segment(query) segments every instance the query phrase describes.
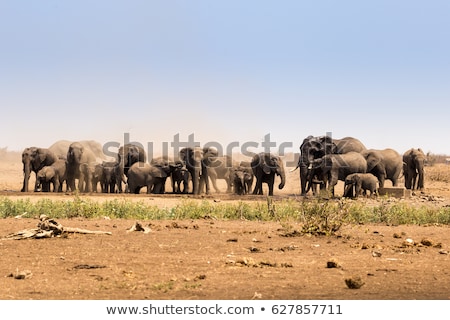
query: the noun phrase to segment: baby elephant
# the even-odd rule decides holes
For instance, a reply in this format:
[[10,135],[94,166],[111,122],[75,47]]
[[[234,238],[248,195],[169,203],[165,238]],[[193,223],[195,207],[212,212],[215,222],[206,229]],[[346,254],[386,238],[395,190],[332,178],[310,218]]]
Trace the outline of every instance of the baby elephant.
[[367,191],[370,191],[370,196],[377,195],[378,185],[378,181],[377,177],[370,173],[355,173],[348,175],[345,179],[344,193],[344,197],[357,197],[362,194],[367,196]]
[[50,186],[52,183],[53,187],[53,192],[62,192],[62,186],[64,181],[66,181],[66,161],[62,159],[58,159],[60,160],[55,161],[52,165],[43,167],[42,169],[38,171],[37,176],[37,182],[38,189],[36,190],[47,192],[51,191]]

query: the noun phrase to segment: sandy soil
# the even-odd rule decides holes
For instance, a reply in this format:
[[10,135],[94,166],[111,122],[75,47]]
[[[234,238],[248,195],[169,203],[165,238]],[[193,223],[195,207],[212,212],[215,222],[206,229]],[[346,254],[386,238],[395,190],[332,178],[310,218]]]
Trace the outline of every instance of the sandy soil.
[[[427,299],[450,299],[450,231],[448,226],[421,226],[349,225],[341,229],[338,235],[327,237],[293,235],[277,222],[223,221],[208,219],[173,221],[138,221],[151,232],[127,232],[136,221],[113,219],[90,220],[77,218],[58,220],[63,226],[111,232],[111,235],[74,234],[48,239],[0,240],[0,299],[199,299]],[[33,200],[49,197],[55,199],[71,199],[69,194],[19,193],[22,182],[22,166],[19,160],[0,162],[0,196],[15,199],[25,197]],[[448,206],[450,202],[450,192],[447,184],[427,181],[427,192],[405,200],[413,205]],[[180,197],[172,195],[100,195],[82,195],[98,201],[120,197],[160,206],[173,206],[180,202]],[[39,220],[31,218],[8,218],[0,220],[0,237],[25,229],[35,228]],[[288,183],[284,190],[276,190],[275,200],[289,197],[298,199],[298,172],[288,174]],[[234,201],[243,199],[224,194],[216,194],[197,201]],[[349,289],[345,280],[359,276],[364,284],[360,289]],[[265,197],[247,197],[247,201],[265,201]]]

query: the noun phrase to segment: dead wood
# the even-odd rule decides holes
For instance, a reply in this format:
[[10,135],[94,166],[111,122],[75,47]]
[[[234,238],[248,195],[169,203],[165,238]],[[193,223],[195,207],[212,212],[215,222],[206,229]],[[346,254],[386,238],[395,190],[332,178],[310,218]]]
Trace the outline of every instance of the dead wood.
[[39,222],[37,228],[30,229],[26,229],[13,233],[1,238],[1,240],[19,240],[32,238],[36,239],[56,237],[56,236],[60,236],[64,233],[70,233],[93,234],[102,234],[111,235],[111,232],[103,231],[96,231],[90,230],[71,227],[64,227],[59,223],[55,220],[50,218],[45,215],[40,215]]

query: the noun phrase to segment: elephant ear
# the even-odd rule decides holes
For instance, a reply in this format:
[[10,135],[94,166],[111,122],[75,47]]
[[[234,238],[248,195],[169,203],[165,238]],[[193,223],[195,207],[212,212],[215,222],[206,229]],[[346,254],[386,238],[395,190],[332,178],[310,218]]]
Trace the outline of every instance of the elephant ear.
[[326,155],[321,159],[323,159],[322,164],[323,166],[327,168],[331,168],[333,164],[333,157],[329,156],[330,155]]
[[263,163],[262,168],[264,173],[266,174],[270,174],[271,173],[271,169],[268,165],[267,167],[267,164]]
[[155,178],[166,178],[168,176],[166,172],[163,169],[163,168],[155,166],[152,166],[151,172],[151,176]]
[[355,184],[357,184],[361,183],[362,178],[361,177],[360,175],[356,174],[353,176],[353,180]]
[[262,160],[262,164],[261,164],[263,172],[266,174],[270,174],[275,167],[276,167],[276,163],[270,154],[265,154],[261,157],[260,157]]
[[40,162],[44,162],[45,161],[47,157],[47,153],[45,152],[41,149],[37,149],[36,152],[40,161]]

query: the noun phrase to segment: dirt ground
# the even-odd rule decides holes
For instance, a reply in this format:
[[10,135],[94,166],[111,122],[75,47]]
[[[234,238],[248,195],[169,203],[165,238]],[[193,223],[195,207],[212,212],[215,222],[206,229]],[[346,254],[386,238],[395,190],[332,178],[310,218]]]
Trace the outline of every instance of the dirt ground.
[[[279,222],[221,221],[209,218],[196,220],[164,221],[140,220],[141,224],[149,228],[149,233],[126,231],[137,221],[104,218],[96,220],[75,218],[58,220],[63,226],[110,232],[112,234],[76,234],[46,239],[0,240],[0,300],[32,299],[36,300],[61,299],[66,300],[103,299],[132,300],[149,299],[187,300],[282,299],[290,300],[317,299],[323,300],[352,299],[375,300],[450,299],[450,226],[422,226],[350,225],[343,227],[336,236],[290,236]],[[63,194],[21,193],[22,171],[20,158],[16,161],[0,161],[0,197],[40,199],[47,197],[66,200],[72,196]],[[450,206],[450,192],[447,184],[427,182],[426,193],[398,201],[406,201],[413,205]],[[99,201],[120,197],[143,200],[152,205],[175,206],[180,200],[175,195],[152,196],[142,195],[83,195]],[[0,220],[0,237],[25,229],[35,228],[39,220],[32,218],[8,218]],[[276,199],[287,197],[298,199],[298,171],[288,174],[288,185],[282,190],[275,190]],[[345,280],[357,277],[364,283],[360,289],[349,289]],[[233,201],[242,197],[233,198],[225,194],[215,194],[206,201]],[[266,201],[264,196],[261,200],[249,197],[249,201]]]

